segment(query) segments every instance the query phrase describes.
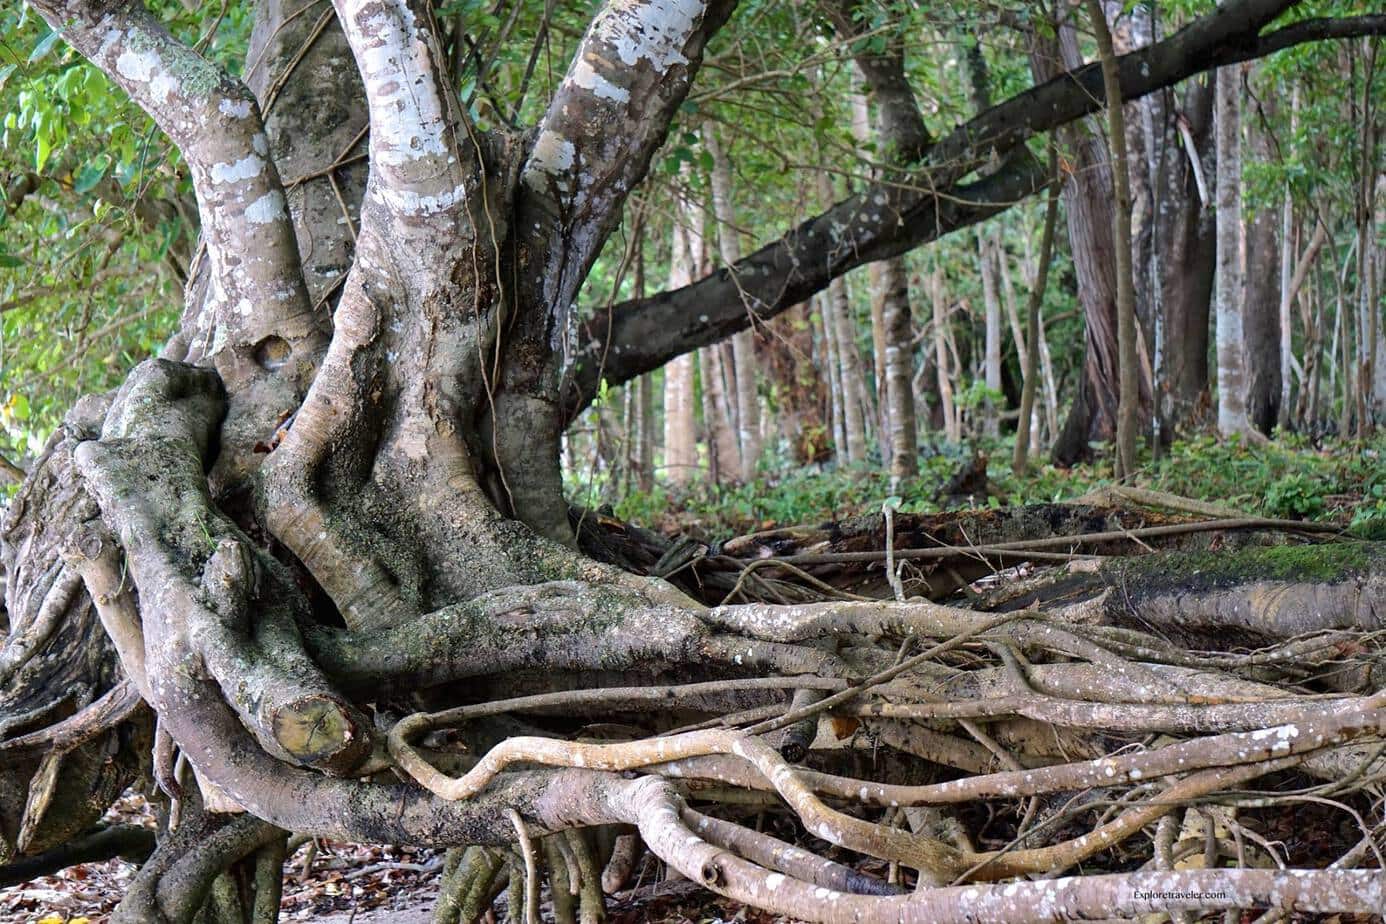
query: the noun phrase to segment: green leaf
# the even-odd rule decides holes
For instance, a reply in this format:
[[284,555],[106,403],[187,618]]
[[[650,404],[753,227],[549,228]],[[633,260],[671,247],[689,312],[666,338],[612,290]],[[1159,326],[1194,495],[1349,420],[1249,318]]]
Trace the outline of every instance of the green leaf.
[[0,250],[0,268],[16,268],[24,265],[24,261],[7,252]]
[[73,188],[75,193],[82,194],[89,192],[101,181],[108,167],[108,161],[103,158],[98,161],[86,164],[78,173],[75,178]]
[[30,53],[28,60],[29,65],[35,63],[48,54],[61,37],[60,33],[54,31],[50,31],[39,42]]
[[46,131],[37,131],[36,136],[35,171],[42,171],[48,159],[52,152],[52,145],[50,137]]
[[30,415],[30,406],[27,398],[20,394],[13,394],[7,404],[7,409],[15,420],[23,421],[29,419]]
[[14,73],[17,68],[17,64],[12,63],[0,66],[0,89],[3,89],[10,76]]

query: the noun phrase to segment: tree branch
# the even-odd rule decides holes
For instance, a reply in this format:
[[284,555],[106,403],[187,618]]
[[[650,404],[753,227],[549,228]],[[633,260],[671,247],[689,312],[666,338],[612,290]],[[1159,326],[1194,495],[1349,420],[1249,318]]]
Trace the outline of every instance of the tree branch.
[[429,5],[415,0],[333,0],[363,80],[370,114],[370,146],[371,182],[367,191],[397,216],[425,216],[454,212],[467,198],[478,162],[476,149],[458,143],[458,129],[470,129],[447,81],[446,59],[438,41]]
[[254,346],[271,335],[285,339],[291,349],[318,347],[325,320],[313,312],[304,287],[297,245],[277,170],[270,157],[258,105],[246,86],[178,40],[142,4],[131,2],[109,4],[77,0],[35,0],[34,5],[51,27],[130,95],[174,142],[189,165],[199,204],[202,231],[212,280],[209,309],[199,316],[209,321],[191,346],[190,360],[216,359],[219,370],[254,369]]
[[642,299],[625,302],[598,314],[583,324],[570,387],[566,393],[565,412],[569,421],[594,397],[602,379],[615,386],[655,369],[676,356],[723,339],[756,323],[765,322],[823,289],[834,278],[867,263],[896,256],[1006,210],[1048,185],[1045,171],[1028,156],[977,182],[935,193],[915,186],[877,184],[842,202],[736,263],[685,287]]
[[[930,147],[906,185],[877,184],[805,223],[736,264],[683,288],[624,303],[599,313],[583,325],[565,406],[569,420],[590,401],[602,379],[616,385],[657,368],[674,357],[719,340],[784,311],[824,288],[832,279],[864,263],[896,255],[995,214],[1045,187],[1046,181],[1033,157],[1017,158],[1010,167],[968,187],[955,184],[996,155],[1007,155],[1032,137],[1098,111],[1104,96],[1100,64],[1095,62],[1059,76],[980,113]],[[1124,100],[1135,99],[1209,69],[1257,58],[1309,41],[1386,33],[1386,15],[1307,20],[1261,36],[1259,32],[1295,0],[1240,0],[1226,4],[1167,39],[1118,58],[1120,91]]]
[[593,20],[539,127],[536,141],[522,172],[523,192],[541,219],[542,307],[552,314],[565,314],[605,240],[619,220],[626,197],[645,174],[699,68],[705,44],[731,14],[736,0],[639,0],[635,2],[609,2]]

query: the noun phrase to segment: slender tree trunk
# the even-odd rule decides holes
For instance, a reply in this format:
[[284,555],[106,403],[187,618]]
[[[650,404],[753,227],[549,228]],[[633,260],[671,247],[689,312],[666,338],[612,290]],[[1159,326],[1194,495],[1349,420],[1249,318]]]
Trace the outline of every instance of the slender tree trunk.
[[977,233],[978,253],[984,305],[984,381],[989,393],[982,409],[982,431],[993,438],[999,434],[1000,395],[1002,388],[1002,309],[999,296],[996,265],[999,256],[996,252],[990,236],[980,227]]
[[[1380,331],[1380,316],[1386,273],[1386,254],[1379,245],[1377,229],[1386,227],[1386,175],[1377,177],[1375,184],[1375,200],[1377,204],[1373,212],[1370,187],[1366,192],[1364,232],[1361,237],[1364,254],[1361,281],[1364,310],[1370,318],[1372,343],[1373,373],[1372,415],[1377,426],[1386,420],[1386,339]],[[1378,125],[1372,145],[1379,145],[1382,129]]]
[[938,385],[945,435],[948,442],[957,444],[961,441],[961,429],[954,397],[952,363],[950,359],[948,345],[949,324],[946,293],[942,268],[936,268],[930,277],[930,290],[933,319],[933,338],[938,379]]
[[[761,450],[759,405],[752,329],[734,334],[731,346],[734,359],[736,424],[740,466],[739,477],[742,481],[754,480]],[[713,159],[711,178],[714,218],[717,224],[719,251],[723,264],[731,268],[741,259],[741,249],[732,202],[731,165],[715,132],[710,125],[705,131],[704,139]]]
[[734,431],[729,412],[727,379],[722,344],[698,350],[704,426],[707,438],[709,478],[716,485],[735,477],[739,463]]
[[[868,284],[871,307],[878,423],[882,451],[894,485],[917,474],[917,422],[913,387],[914,347],[908,274],[902,256],[868,264]],[[867,98],[860,94],[852,94],[853,130],[859,145],[865,146],[874,136],[877,141],[876,150],[889,155],[892,144],[886,125],[878,124],[873,129]]]
[[[1248,221],[1244,219],[1244,279],[1243,306],[1247,384],[1247,412],[1249,423],[1259,432],[1270,437],[1280,416],[1282,348],[1279,305],[1281,276],[1279,222],[1272,208],[1256,209]],[[1249,155],[1258,163],[1270,163],[1274,157],[1271,140],[1262,121],[1274,113],[1272,108],[1266,112],[1248,113],[1245,132]],[[1271,103],[1263,95],[1261,105],[1270,109]]]
[[655,407],[654,402],[654,389],[651,375],[639,376],[635,383],[636,395],[636,416],[638,424],[634,468],[637,486],[641,492],[648,493],[653,490],[654,484]]
[[[634,392],[634,412],[636,428],[632,467],[636,485],[641,492],[648,493],[654,489],[655,418],[652,373],[638,377],[633,384]],[[643,233],[635,249],[633,287],[637,297],[643,297],[646,289],[645,242],[646,237]]]
[[821,329],[821,352],[819,366],[827,383],[827,403],[834,454],[840,460],[847,460],[848,454],[841,369],[838,355],[837,326],[833,321],[826,293],[819,293],[809,301],[813,316],[817,318]]
[[1053,183],[1047,198],[1036,276],[1027,301],[1024,363],[1024,379],[1012,465],[1016,476],[1024,476],[1028,466],[1028,455],[1031,447],[1032,425],[1036,394],[1040,377],[1041,309],[1047,284],[1052,254],[1058,208],[1058,174],[1057,147],[1052,141],[1049,146],[1048,167]]
[[1139,372],[1137,355],[1134,281],[1131,238],[1131,188],[1124,112],[1111,33],[1100,0],[1087,0],[1087,7],[1097,40],[1106,90],[1108,125],[1113,168],[1115,263],[1117,286],[1117,302],[1119,369],[1119,398],[1117,418],[1117,474],[1119,478],[1130,478],[1135,472],[1136,444],[1139,422]]
[[[1066,465],[1088,456],[1090,442],[1110,440],[1115,436],[1119,383],[1116,259],[1113,235],[1111,163],[1095,126],[1074,124],[1058,133],[1071,167],[1063,192],[1070,244],[1085,323],[1085,357],[1072,406],[1051,451],[1055,463]],[[1057,41],[1035,35],[1031,64],[1036,77],[1042,80],[1056,74],[1060,63],[1070,69],[1082,63],[1073,23],[1065,19],[1058,24]],[[1148,397],[1149,383],[1143,383],[1143,399]]]
[[1365,433],[1386,418],[1386,339],[1380,335],[1380,293],[1377,283],[1376,265],[1378,232],[1375,226],[1381,206],[1377,204],[1376,195],[1380,190],[1379,175],[1382,171],[1377,153],[1383,129],[1379,123],[1380,101],[1375,89],[1379,63],[1379,42],[1374,39],[1362,42],[1360,63],[1363,94],[1357,108],[1359,157],[1357,165],[1357,195],[1355,205],[1358,238],[1357,301],[1363,322],[1363,387],[1371,389],[1364,396],[1365,409],[1358,427]]
[[[1294,409],[1292,399],[1292,379],[1294,363],[1293,280],[1296,273],[1296,229],[1294,202],[1288,182],[1283,193],[1281,231],[1280,297],[1279,301],[1280,351],[1279,361],[1281,381],[1280,407],[1277,424],[1288,430],[1294,425]],[[1300,101],[1300,84],[1296,81],[1291,89],[1290,112],[1290,129],[1292,137],[1297,131]],[[1301,379],[1300,386],[1302,392],[1306,383]]]
[[913,330],[908,279],[903,259],[897,258],[880,263],[883,311],[886,339],[886,393],[888,407],[890,472],[892,484],[896,485],[918,473],[917,449],[917,426],[913,387]]
[[[673,485],[685,485],[695,477],[697,470],[695,399],[695,353],[677,357],[665,366],[664,395],[664,455],[663,466],[666,480]],[[693,277],[693,262],[688,231],[677,217],[672,232],[669,283],[671,288],[686,285]]]
[[861,396],[864,386],[862,381],[860,355],[857,346],[851,308],[844,281],[839,277],[830,285],[823,302],[825,310],[825,322],[833,324],[838,364],[837,374],[840,380],[842,417],[847,461],[857,463],[864,461],[866,454],[865,424]]
[[1245,360],[1243,252],[1241,209],[1240,113],[1241,93],[1239,67],[1225,67],[1217,71],[1215,112],[1217,171],[1216,181],[1217,219],[1216,333],[1218,402],[1218,427],[1223,436],[1250,432],[1246,399],[1248,379]]
[[[868,264],[873,354],[873,367],[878,415],[878,432],[887,434],[891,432],[889,399],[887,393],[887,374],[886,365],[887,345],[886,324],[884,314],[884,294],[887,288],[886,282],[882,277],[882,264],[886,261],[876,261]],[[853,93],[851,98],[853,135],[861,149],[871,142],[873,134],[868,99],[863,93]],[[863,159],[875,159],[866,156],[868,152],[863,150]]]

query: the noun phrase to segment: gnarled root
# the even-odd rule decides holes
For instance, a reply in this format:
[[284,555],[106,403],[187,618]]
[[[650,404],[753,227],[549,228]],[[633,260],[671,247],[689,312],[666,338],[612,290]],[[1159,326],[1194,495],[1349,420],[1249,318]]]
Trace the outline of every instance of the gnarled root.
[[[165,837],[134,879],[112,918],[113,924],[189,924],[210,899],[214,901],[214,884],[235,864],[272,844],[279,843],[281,858],[284,832],[252,816],[227,816],[198,811],[185,818],[178,828]],[[279,869],[276,865],[272,878],[266,871],[262,882],[268,896],[262,900],[257,892],[253,907],[268,906],[270,892],[277,910]],[[263,877],[255,876],[254,883],[261,886]]]

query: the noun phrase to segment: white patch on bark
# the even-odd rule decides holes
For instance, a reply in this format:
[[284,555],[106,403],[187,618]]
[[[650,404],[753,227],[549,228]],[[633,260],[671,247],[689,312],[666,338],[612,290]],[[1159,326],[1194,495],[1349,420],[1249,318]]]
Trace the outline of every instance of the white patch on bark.
[[429,215],[438,213],[452,207],[463,200],[466,193],[465,186],[459,185],[450,191],[434,195],[422,195],[411,190],[400,190],[384,187],[377,191],[381,198],[393,209],[400,212]]
[[152,78],[159,65],[158,56],[151,50],[136,52],[127,47],[118,57],[116,63],[116,70],[122,76],[132,81],[147,82]]
[[220,112],[229,117],[239,119],[244,119],[249,117],[251,113],[251,106],[249,100],[242,100],[222,99],[219,103],[218,107]]
[[286,217],[285,205],[283,197],[278,191],[272,191],[253,202],[245,209],[245,217],[248,222],[255,224],[268,224]]
[[661,73],[672,66],[689,63],[682,51],[706,7],[702,0],[617,0],[610,5],[608,14],[595,26],[598,35],[614,48],[624,64],[632,66],[642,59],[648,60]]
[[220,184],[240,182],[262,174],[266,162],[256,154],[251,154],[238,161],[218,163],[211,166],[210,175],[212,182]]
[[421,40],[412,11],[400,3],[392,13],[378,13],[359,23],[359,28],[368,37],[360,51],[362,70],[372,102],[372,134],[378,160],[383,164],[398,166],[427,156],[446,155],[447,149],[442,134],[445,124],[442,102],[437,93],[427,49]]
[[574,84],[587,90],[597,97],[621,104],[627,103],[630,99],[630,92],[607,79],[596,71],[588,61],[580,59],[574,63],[571,79]]
[[149,83],[150,92],[155,101],[159,103],[166,103],[171,95],[178,89],[177,82],[173,77],[164,70],[158,69]]
[[541,133],[534,146],[525,173],[525,183],[538,192],[549,192],[548,185],[551,181],[560,191],[567,192],[572,188],[567,178],[569,172],[576,162],[576,148],[573,143],[552,130],[546,130]]

